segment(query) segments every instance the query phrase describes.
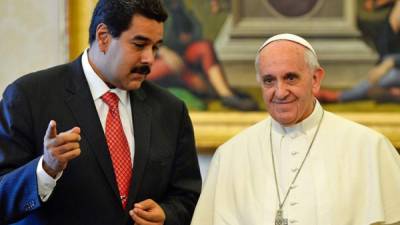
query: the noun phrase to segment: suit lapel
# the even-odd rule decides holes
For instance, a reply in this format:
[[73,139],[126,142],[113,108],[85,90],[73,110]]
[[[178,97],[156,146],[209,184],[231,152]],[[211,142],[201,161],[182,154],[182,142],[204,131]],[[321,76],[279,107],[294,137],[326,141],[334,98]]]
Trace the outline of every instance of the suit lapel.
[[[82,68],[81,57],[71,63],[72,69],[70,82],[66,83],[66,89],[67,93],[65,101],[81,129],[81,137],[88,142],[90,151],[96,158],[105,176],[112,188],[117,198],[119,199],[119,193],[115,177],[111,159],[109,153],[103,130],[89,87]],[[150,148],[150,139],[152,115],[152,110],[145,100],[146,96],[142,87],[141,89],[129,92],[131,102],[135,141],[135,153],[133,165],[133,177],[130,189],[127,206],[126,210],[130,210],[133,203],[139,191],[142,180],[145,173],[145,168],[149,158]],[[86,149],[82,149],[84,152]]]
[[145,94],[142,88],[138,90],[130,92],[131,104],[132,109],[135,141],[135,153],[133,167],[133,177],[129,194],[128,205],[132,205],[133,201],[135,201],[138,192],[145,172],[145,168],[149,157],[150,147],[150,138],[151,130],[152,112],[151,107],[147,104],[145,100]]
[[[81,129],[81,133],[82,139],[85,139],[88,143],[90,147],[89,149],[96,158],[105,176],[119,200],[119,192],[117,186],[113,168],[107,145],[105,140],[105,136],[103,130],[89,87],[82,68],[81,57],[80,57],[72,63],[73,71],[71,75],[71,82],[65,85],[68,93],[65,101],[79,125]],[[88,149],[81,149],[84,151]]]

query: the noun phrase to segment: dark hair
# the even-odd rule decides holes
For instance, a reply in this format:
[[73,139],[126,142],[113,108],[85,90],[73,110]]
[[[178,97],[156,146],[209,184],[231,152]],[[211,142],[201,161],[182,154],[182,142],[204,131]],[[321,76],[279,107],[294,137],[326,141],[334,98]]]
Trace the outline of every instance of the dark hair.
[[159,22],[163,22],[167,19],[168,15],[160,0],[99,0],[94,10],[89,29],[89,45],[96,39],[96,29],[98,24],[102,23],[106,24],[110,33],[114,37],[119,37],[121,33],[129,28],[132,18],[135,14],[139,14],[150,19],[153,19]]

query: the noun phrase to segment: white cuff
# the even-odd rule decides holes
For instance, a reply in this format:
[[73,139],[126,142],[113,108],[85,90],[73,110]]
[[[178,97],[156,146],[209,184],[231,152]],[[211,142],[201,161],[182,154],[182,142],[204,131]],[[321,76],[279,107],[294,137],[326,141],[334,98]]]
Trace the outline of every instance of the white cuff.
[[37,176],[38,190],[40,198],[42,202],[46,202],[47,201],[56,185],[57,180],[59,180],[62,174],[62,172],[58,173],[55,179],[48,175],[43,168],[43,156],[42,156],[39,161],[36,171]]

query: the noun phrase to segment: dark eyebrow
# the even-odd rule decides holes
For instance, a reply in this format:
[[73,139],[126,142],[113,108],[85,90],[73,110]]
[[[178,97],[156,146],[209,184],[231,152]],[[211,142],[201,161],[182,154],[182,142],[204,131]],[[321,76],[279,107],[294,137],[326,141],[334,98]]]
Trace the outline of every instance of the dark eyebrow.
[[286,78],[291,76],[291,77],[295,76],[293,77],[300,77],[300,75],[298,73],[294,72],[290,72],[286,73],[284,77]]
[[[140,41],[147,42],[151,42],[151,41],[148,37],[141,35],[136,35],[138,36],[134,36],[131,40],[132,41]],[[163,43],[163,40],[162,39],[157,42],[156,41],[156,45],[159,45]]]
[[139,41],[146,41],[147,42],[151,40],[145,36],[139,35],[135,36],[132,38],[132,41],[138,40]]
[[271,74],[263,74],[259,77],[264,78],[273,78],[275,77]]
[[272,75],[270,74],[265,74],[261,75],[261,77],[272,77]]

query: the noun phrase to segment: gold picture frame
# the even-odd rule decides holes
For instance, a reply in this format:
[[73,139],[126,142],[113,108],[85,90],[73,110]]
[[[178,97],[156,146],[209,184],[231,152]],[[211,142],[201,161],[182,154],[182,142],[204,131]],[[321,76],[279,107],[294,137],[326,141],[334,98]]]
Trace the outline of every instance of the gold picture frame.
[[[265,112],[190,112],[194,128],[197,148],[200,153],[212,152],[219,146],[244,129],[264,119],[269,115]],[[350,112],[342,113],[337,113],[338,115],[369,127],[381,133],[387,137],[397,149],[400,149],[400,112],[378,112],[374,113]]]

